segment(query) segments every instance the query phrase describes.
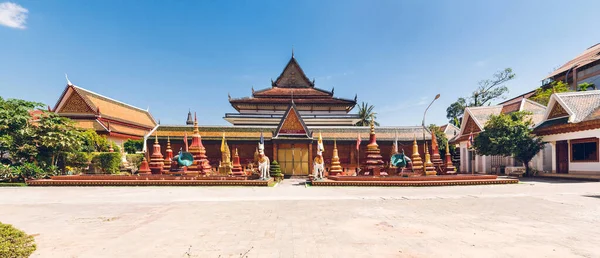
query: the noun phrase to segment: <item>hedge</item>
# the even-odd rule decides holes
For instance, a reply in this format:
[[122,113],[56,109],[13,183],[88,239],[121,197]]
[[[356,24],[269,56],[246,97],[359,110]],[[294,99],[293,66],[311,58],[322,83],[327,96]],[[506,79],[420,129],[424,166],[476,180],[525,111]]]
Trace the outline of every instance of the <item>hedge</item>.
[[106,173],[112,173],[114,174],[119,173],[120,169],[121,161],[121,154],[116,152],[102,152],[100,153],[95,153],[92,159],[92,165],[99,168]]
[[29,257],[36,249],[36,245],[33,236],[28,235],[24,232],[8,224],[4,224],[0,223],[0,257]]

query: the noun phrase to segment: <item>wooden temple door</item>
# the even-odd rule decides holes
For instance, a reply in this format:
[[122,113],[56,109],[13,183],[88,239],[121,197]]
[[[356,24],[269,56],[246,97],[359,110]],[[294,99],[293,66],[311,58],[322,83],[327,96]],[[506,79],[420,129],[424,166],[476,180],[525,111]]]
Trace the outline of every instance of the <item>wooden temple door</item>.
[[556,144],[556,172],[559,173],[568,173],[569,169],[569,153],[568,148],[569,146],[568,141],[557,141]]
[[287,176],[304,176],[309,174],[309,150],[307,144],[278,144],[279,147],[277,151],[277,157],[281,167],[282,173]]

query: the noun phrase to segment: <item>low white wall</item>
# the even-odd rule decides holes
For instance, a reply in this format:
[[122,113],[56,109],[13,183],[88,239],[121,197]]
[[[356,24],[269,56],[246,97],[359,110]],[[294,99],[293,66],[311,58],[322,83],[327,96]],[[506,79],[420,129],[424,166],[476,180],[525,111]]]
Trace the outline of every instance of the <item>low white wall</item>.
[[[556,149],[555,141],[571,140],[587,138],[600,138],[600,129],[595,129],[593,130],[589,130],[583,131],[552,135],[542,136],[542,139],[547,142],[553,142],[552,151],[552,168],[553,172],[557,171],[555,162],[556,158]],[[586,172],[597,172],[597,174],[600,174],[600,162],[573,162],[569,161],[569,173]],[[571,160],[571,153],[570,142],[569,145],[569,160]]]

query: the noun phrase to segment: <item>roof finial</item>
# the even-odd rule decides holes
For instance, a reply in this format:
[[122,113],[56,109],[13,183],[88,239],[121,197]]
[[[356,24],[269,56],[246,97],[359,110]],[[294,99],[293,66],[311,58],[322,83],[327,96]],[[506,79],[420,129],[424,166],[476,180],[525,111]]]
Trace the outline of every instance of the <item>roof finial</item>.
[[252,90],[252,94],[256,93],[255,92],[254,87],[253,89],[253,85],[251,89]]
[[73,86],[73,85],[69,79],[68,80],[68,76],[65,72],[65,77],[67,82],[67,86]]
[[292,89],[291,94],[291,99],[292,105],[294,103],[293,96],[294,91]]
[[294,47],[292,44],[292,58],[294,58]]
[[228,94],[228,99],[231,100],[231,97],[229,91]]
[[355,103],[357,100],[357,94],[355,94],[354,101]]
[[333,96],[334,93],[334,88],[333,86],[331,92]]

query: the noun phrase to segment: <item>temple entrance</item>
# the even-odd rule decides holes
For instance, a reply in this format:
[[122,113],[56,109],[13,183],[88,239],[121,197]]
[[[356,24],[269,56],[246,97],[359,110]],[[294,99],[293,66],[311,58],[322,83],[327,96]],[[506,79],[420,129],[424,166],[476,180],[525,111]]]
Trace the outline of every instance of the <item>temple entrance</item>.
[[559,173],[568,173],[569,167],[569,149],[568,151],[569,145],[567,141],[557,141],[556,144],[556,172]]
[[295,176],[304,175],[304,176],[309,174],[309,153],[308,144],[280,144],[277,153],[277,160],[281,167],[282,172],[287,176]]

